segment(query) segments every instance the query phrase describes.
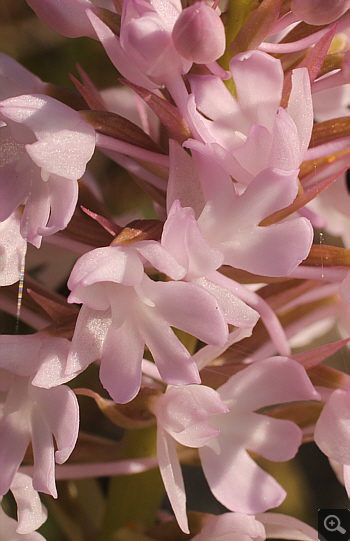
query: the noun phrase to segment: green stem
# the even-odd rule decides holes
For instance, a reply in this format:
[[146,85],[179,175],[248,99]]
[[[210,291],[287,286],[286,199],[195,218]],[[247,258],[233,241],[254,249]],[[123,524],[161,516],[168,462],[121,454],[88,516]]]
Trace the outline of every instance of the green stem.
[[[156,468],[148,471],[132,475],[122,475],[111,479],[103,526],[100,538],[101,541],[111,541],[116,538],[115,534],[118,529],[130,525],[141,531],[153,525],[164,493],[164,489],[159,469]],[[147,428],[139,430],[129,430],[126,434],[123,444],[124,450],[124,458],[134,458],[156,456],[156,426]]]
[[[221,66],[226,70],[229,68],[229,63],[232,56],[229,50],[229,46],[232,42],[243,25],[247,20],[254,9],[258,7],[260,3],[259,0],[229,0],[228,9],[226,13],[226,20],[225,24],[226,32],[226,50],[223,56],[218,61]],[[231,80],[226,83],[230,84]]]

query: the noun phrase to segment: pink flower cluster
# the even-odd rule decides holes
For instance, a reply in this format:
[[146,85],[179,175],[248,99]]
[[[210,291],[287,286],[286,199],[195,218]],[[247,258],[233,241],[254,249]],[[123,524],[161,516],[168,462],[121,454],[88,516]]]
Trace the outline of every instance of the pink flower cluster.
[[[287,493],[256,461],[259,456],[276,463],[292,460],[303,442],[312,440],[331,461],[350,498],[350,380],[345,371],[321,363],[341,348],[348,355],[350,300],[350,186],[346,171],[350,160],[349,1],[304,0],[287,3],[264,0],[248,13],[244,2],[149,0],[98,1],[82,0],[26,0],[41,20],[56,32],[71,38],[86,36],[100,42],[125,85],[100,91],[81,68],[74,103],[62,90],[44,82],[8,56],[0,54],[0,143],[2,150],[0,186],[0,297],[3,311],[17,318],[13,334],[0,334],[0,498],[12,491],[18,507],[18,522],[0,509],[0,527],[11,540],[40,540],[45,538],[35,530],[48,518],[37,492],[57,497],[56,479],[124,475],[158,468],[175,516],[174,525],[197,540],[317,539],[317,532],[294,517],[264,512],[280,506]],[[91,462],[79,424],[78,394],[92,397],[105,416],[129,434],[156,426],[152,441],[157,452],[139,455],[136,449]],[[112,216],[99,181],[86,168],[96,150],[131,174],[152,202],[152,215]],[[186,509],[186,492],[181,469],[183,458],[201,467],[213,496],[230,511],[217,517],[206,515],[192,528]],[[32,247],[49,260],[49,275],[60,274],[59,249],[63,254],[62,282],[69,273],[67,298],[58,294],[50,278],[42,285],[31,271]],[[127,524],[111,518],[113,492],[104,502],[106,518],[96,529],[109,541]],[[336,325],[344,339],[314,347],[311,340],[322,335],[326,325]],[[337,246],[317,241],[329,233],[340,237]],[[161,514],[153,518],[155,531],[165,525]],[[17,332],[21,320],[31,327],[28,333]],[[75,448],[78,458],[69,459]]]

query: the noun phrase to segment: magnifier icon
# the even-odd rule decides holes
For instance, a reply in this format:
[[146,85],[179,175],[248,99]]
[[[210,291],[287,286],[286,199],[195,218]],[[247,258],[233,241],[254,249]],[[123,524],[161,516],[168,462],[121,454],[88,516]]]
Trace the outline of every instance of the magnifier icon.
[[335,515],[328,515],[324,520],[324,526],[328,531],[333,532],[337,531],[341,533],[341,534],[345,534],[346,530],[341,526],[340,519]]

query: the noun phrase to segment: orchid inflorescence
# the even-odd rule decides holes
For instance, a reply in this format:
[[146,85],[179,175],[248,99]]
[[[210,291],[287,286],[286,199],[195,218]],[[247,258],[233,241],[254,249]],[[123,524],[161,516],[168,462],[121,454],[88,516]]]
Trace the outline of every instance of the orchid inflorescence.
[[[350,159],[350,25],[349,0],[231,0],[218,2],[183,0],[26,0],[45,25],[70,39],[85,36],[101,43],[122,84],[102,91],[80,67],[75,94],[45,82],[3,53],[0,57],[0,128],[2,155],[0,180],[0,294],[3,311],[15,317],[14,333],[0,335],[0,498],[0,539],[37,541],[45,539],[37,530],[48,519],[38,492],[73,503],[78,512],[73,529],[68,526],[64,511],[43,495],[67,539],[145,541],[188,538],[198,541],[288,539],[318,540],[316,530],[288,514],[271,512],[283,502],[287,492],[262,465],[260,458],[277,463],[291,460],[304,442],[313,441],[328,458],[350,498],[350,391],[349,364],[335,368],[328,358],[339,350],[348,360],[350,319],[350,191],[347,170]],[[103,180],[86,169],[96,150],[120,167],[143,189],[148,202],[129,216],[116,216],[102,189]],[[181,463],[200,466],[214,497],[227,509],[222,515],[188,512]],[[93,436],[79,429],[79,395],[82,409],[94,399],[105,421],[118,427],[119,440],[107,439],[97,426]],[[52,245],[67,255],[65,265],[55,270],[55,250],[51,251],[51,274],[60,278],[42,284],[31,270],[31,244],[39,253]],[[84,525],[84,496],[57,492],[56,481],[70,483],[77,479],[96,479],[88,486],[103,508]],[[17,521],[4,510],[11,491],[17,504]],[[174,516],[161,510],[160,503],[165,488]],[[325,329],[336,324],[340,340],[324,339]],[[57,284],[68,277],[69,296],[56,292]],[[109,490],[104,495],[96,478],[110,476]],[[20,334],[20,321],[26,322],[28,331]]]

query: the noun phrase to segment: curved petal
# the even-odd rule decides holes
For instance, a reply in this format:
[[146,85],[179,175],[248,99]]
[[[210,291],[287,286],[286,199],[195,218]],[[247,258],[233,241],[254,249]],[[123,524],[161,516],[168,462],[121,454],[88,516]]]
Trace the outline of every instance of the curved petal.
[[258,227],[252,228],[249,235],[244,233],[239,236],[233,241],[219,246],[225,255],[224,263],[236,268],[243,269],[255,274],[275,277],[288,275],[308,256],[313,240],[313,229],[311,223],[305,218],[298,218],[285,222],[276,224],[266,227]]
[[[13,162],[5,165],[0,169],[0,192],[1,196],[0,207],[0,221],[3,221],[9,218],[9,217],[25,199],[27,197],[30,190],[31,182],[31,171],[26,168],[25,171],[18,171],[17,166],[17,162]],[[28,162],[25,159],[25,164]]]
[[144,341],[139,332],[134,322],[128,319],[118,329],[112,324],[109,329],[104,343],[100,371],[100,379],[103,386],[109,393],[116,403],[126,403],[132,400],[137,394],[140,388],[141,382],[141,364],[144,351]]
[[78,200],[78,183],[69,179],[55,175],[50,175],[48,183],[48,188],[50,204],[50,216],[47,225],[38,228],[38,234],[47,236],[53,234],[58,231],[65,229],[72,217]]
[[300,139],[300,148],[301,156],[302,158],[309,144],[313,126],[313,103],[311,93],[310,80],[307,68],[299,68],[292,71],[292,88],[289,99],[287,108],[287,112],[293,120],[297,128]]
[[185,346],[180,341],[167,323],[151,309],[145,310],[144,314],[139,316],[138,322],[140,327],[140,331],[152,355],[163,380],[167,383],[175,385],[183,385],[191,383],[200,383],[200,379],[197,368]]
[[0,368],[8,370],[10,372],[19,376],[29,376],[35,374],[38,364],[39,351],[42,345],[41,338],[36,334],[31,335],[0,335]]
[[166,250],[159,242],[153,241],[140,241],[135,245],[135,249],[158,270],[164,273],[171,278],[175,280],[178,280],[184,277],[185,273],[184,267],[178,263],[176,259],[171,255],[171,251]]
[[143,265],[137,253],[134,249],[125,249],[119,246],[109,246],[95,249],[81,256],[75,265],[72,271],[67,284],[70,290],[74,292],[75,288],[79,285],[84,287],[89,286],[97,282],[113,282],[120,283],[127,286],[131,286],[140,283],[143,277],[144,273]]
[[71,389],[64,385],[60,385],[50,389],[43,389],[31,386],[30,391],[30,395],[33,401],[41,408],[50,429],[55,438],[57,446],[57,450],[55,453],[55,458],[57,463],[61,464],[67,460],[74,448],[78,436],[79,424],[79,408],[77,398]]
[[256,362],[233,376],[223,385],[218,390],[223,401],[236,399],[235,408],[242,412],[251,412],[267,406],[289,402],[304,400],[316,400],[320,397],[313,387],[303,367],[295,361],[284,357],[275,357]]
[[184,282],[153,282],[145,278],[140,287],[146,296],[155,304],[157,312],[168,324],[195,336],[204,342],[216,345],[222,345],[226,342],[228,335],[228,329],[224,314],[216,299],[213,295],[197,284]]
[[350,442],[349,423],[350,401],[350,390],[342,389],[337,389],[332,394],[323,409],[316,425],[314,436],[315,441],[318,446],[326,455],[339,463],[349,465],[350,463]]
[[0,286],[4,286],[11,285],[20,280],[23,265],[27,247],[27,243],[20,233],[20,212],[15,211],[11,216],[4,221],[0,223]]
[[16,501],[17,505],[18,525],[17,532],[20,534],[26,534],[32,532],[41,526],[47,520],[47,512],[45,508],[41,503],[38,493],[34,490],[31,477],[27,475],[18,472],[15,476],[11,486],[11,490]]
[[[237,161],[248,173],[252,179],[270,165],[268,160],[273,144],[271,133],[265,127],[258,124],[254,123],[249,131],[246,141],[242,145],[237,148],[232,150],[232,155]],[[240,182],[240,176],[236,179]],[[252,155],[254,158],[252,161]]]
[[271,150],[268,157],[268,167],[273,167],[287,171],[292,171],[298,169],[302,160],[301,147],[301,140],[295,124],[293,120],[283,108],[279,108],[278,114],[276,115],[272,132],[272,141]]
[[160,427],[158,427],[157,434],[157,454],[159,466],[164,485],[178,523],[183,532],[189,533],[188,523],[186,513],[186,497],[184,484],[180,465],[175,446],[174,440]]
[[[269,475],[259,467],[243,448],[235,446],[231,438],[224,439],[220,434],[219,447],[210,448],[211,440],[206,446],[199,449],[200,458],[204,473],[212,492],[217,499],[230,510],[243,513],[254,514],[280,505],[286,496],[284,489]],[[258,485],[259,490],[255,489]]]
[[15,475],[23,459],[26,450],[31,438],[30,429],[27,422],[27,416],[23,416],[23,411],[19,410],[3,417],[0,422],[0,469],[1,473],[0,480],[0,495],[5,495],[8,491]]
[[33,180],[26,204],[24,210],[21,222],[21,235],[36,247],[39,248],[41,244],[42,238],[38,231],[38,230],[46,225],[50,215],[50,206],[48,184],[40,179],[39,169],[37,169],[36,176]]
[[317,531],[301,521],[291,516],[285,515],[278,513],[269,513],[256,515],[256,519],[265,525],[266,534],[268,539],[289,539],[295,541],[318,541],[318,535]]
[[101,358],[105,338],[111,323],[111,314],[110,310],[102,311],[96,311],[84,305],[80,310],[77,321],[67,360],[67,366],[65,372],[66,376],[83,370],[91,363]]
[[272,418],[264,415],[252,413],[237,420],[237,422],[232,421],[234,438],[237,442],[241,439],[243,445],[247,450],[252,451],[269,460],[279,462],[290,460],[295,456],[301,443],[302,437],[302,431],[296,424],[290,421]]
[[73,378],[73,375],[65,375],[64,372],[66,367],[68,354],[70,346],[70,341],[65,338],[57,337],[50,337],[49,339],[43,340],[39,355],[39,368],[32,381],[32,385],[39,387],[48,389],[67,382]]
[[150,89],[157,88],[160,86],[155,84],[142,73],[139,70],[126,54],[120,44],[119,40],[109,27],[100,20],[91,10],[87,10],[87,15],[98,37],[108,56],[115,67],[125,78],[138,85]]
[[32,426],[32,443],[34,458],[34,463],[33,486],[36,490],[52,495],[55,498],[57,498],[57,492],[55,482],[54,444],[52,434],[43,412],[37,407],[35,407],[32,412],[31,424]]
[[238,98],[238,102],[242,112],[249,121],[251,125],[256,122],[265,127],[271,132],[274,119],[281,100],[284,76],[280,60],[278,60],[267,54],[256,50],[252,50],[235,55],[230,62],[230,70],[232,74],[236,89]]
[[209,387],[196,385],[179,386],[168,386],[166,393],[158,398],[155,402],[153,410],[157,418],[158,425],[160,425],[177,441],[183,445],[190,447],[200,447],[206,444],[206,442],[219,434],[219,430],[210,425],[209,421],[213,414],[229,412],[227,406],[222,402],[218,393]]
[[253,309],[227,289],[212,282],[209,280],[201,279],[196,282],[216,297],[225,315],[226,320],[228,323],[238,327],[248,329],[254,327],[260,317],[257,311]]

